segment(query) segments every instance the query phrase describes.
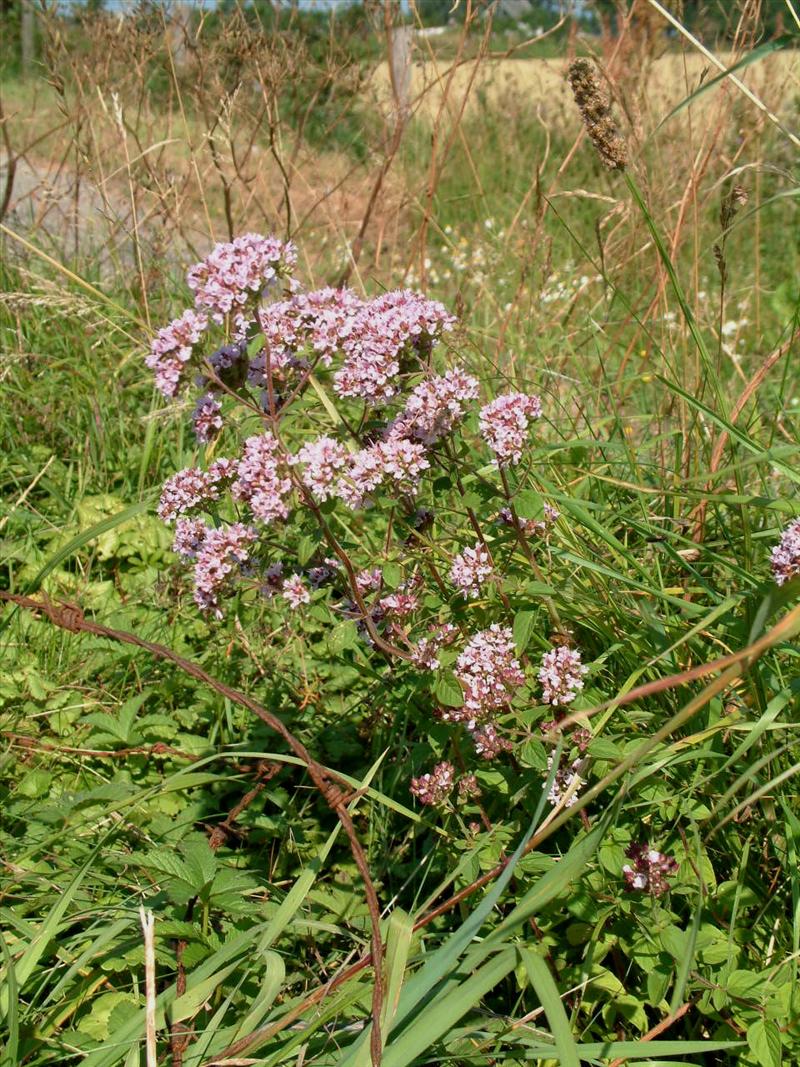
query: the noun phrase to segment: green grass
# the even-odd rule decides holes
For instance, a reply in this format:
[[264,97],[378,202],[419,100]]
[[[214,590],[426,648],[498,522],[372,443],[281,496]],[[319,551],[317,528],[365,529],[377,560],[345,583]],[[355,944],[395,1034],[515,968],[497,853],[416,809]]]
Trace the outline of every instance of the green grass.
[[[798,328],[797,178],[787,171],[782,141],[764,135],[762,185],[726,239],[728,281],[720,309],[719,190],[705,188],[673,265],[667,253],[677,191],[657,179],[676,142],[648,141],[633,186],[600,170],[585,144],[567,183],[555,174],[571,142],[556,134],[546,155],[542,129],[525,113],[467,118],[438,177],[425,251],[412,244],[426,205],[412,199],[406,257],[433,295],[462,309],[463,326],[446,355],[479,373],[485,398],[513,384],[542,394],[546,416],[515,480],[521,514],[535,516],[545,497],[562,515],[537,558],[560,616],[591,668],[575,709],[596,708],[581,801],[546,824],[548,779],[541,707],[531,695],[516,708],[514,757],[477,766],[482,797],[440,812],[413,803],[408,781],[451,751],[452,730],[431,715],[431,686],[370,654],[349,629],[314,611],[288,616],[243,594],[219,624],[198,615],[154,507],[163,480],[198,457],[184,411],[165,410],[141,361],[145,338],[128,284],[96,280],[111,304],[34,257],[3,263],[0,331],[2,351],[0,587],[19,592],[35,586],[81,605],[89,617],[166,645],[279,714],[319,760],[367,790],[349,803],[382,905],[388,993],[382,1017],[386,1067],[417,1063],[714,1063],[767,1067],[799,1060],[800,877],[798,873],[796,584],[775,593],[768,552],[796,510],[799,451],[796,346],[772,371],[733,425],[730,410],[763,359]],[[367,1065],[372,972],[365,966],[314,1001],[318,990],[368,951],[370,930],[362,883],[338,824],[284,744],[244,709],[143,650],[57,629],[21,610],[2,614],[0,888],[4,959],[0,966],[0,1065],[144,1063],[144,963],[138,905],[155,911],[159,1052],[170,1062],[170,1025],[192,1028],[183,1063],[199,1067],[255,1035],[238,1054],[261,1064]],[[508,547],[509,597],[531,663],[550,647],[551,623],[523,555]],[[639,839],[677,858],[670,894],[655,900],[623,892],[624,848]],[[751,646],[771,634],[749,669],[677,683],[624,703],[625,693]],[[462,487],[483,516],[502,505],[495,472],[462,453]],[[430,164],[429,133],[412,128],[398,163],[411,191]],[[432,907],[508,858],[503,874],[414,932]],[[464,503],[451,485],[438,520],[443,545],[462,537]],[[264,786],[214,852],[208,835],[258,782]],[[162,318],[182,306],[178,278],[149,296]],[[497,598],[462,610],[470,626],[506,616]],[[710,464],[721,432],[730,436],[717,471]],[[355,548],[374,528],[339,531]],[[649,312],[662,269],[668,271],[659,305]],[[365,270],[369,287],[400,282]],[[651,1041],[642,1037],[672,1014],[675,1019]],[[553,195],[575,188],[608,200]]]

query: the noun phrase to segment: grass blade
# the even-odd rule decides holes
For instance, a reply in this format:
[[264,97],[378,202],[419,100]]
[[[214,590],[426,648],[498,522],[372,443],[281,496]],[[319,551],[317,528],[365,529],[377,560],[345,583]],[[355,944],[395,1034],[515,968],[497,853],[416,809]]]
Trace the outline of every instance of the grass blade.
[[555,982],[544,959],[532,950],[521,947],[520,954],[529,978],[544,1010],[551,1030],[562,1067],[579,1067],[580,1059],[568,1019]]

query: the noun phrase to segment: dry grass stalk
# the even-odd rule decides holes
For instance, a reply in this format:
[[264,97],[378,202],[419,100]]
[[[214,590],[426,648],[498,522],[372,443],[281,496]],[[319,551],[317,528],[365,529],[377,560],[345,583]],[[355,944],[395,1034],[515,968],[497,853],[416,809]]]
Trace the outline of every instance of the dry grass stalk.
[[147,1067],[157,1067],[156,1020],[156,988],[154,930],[155,920],[153,912],[147,910],[141,905],[139,912],[143,935],[144,947],[146,1011],[145,1032],[146,1062]]

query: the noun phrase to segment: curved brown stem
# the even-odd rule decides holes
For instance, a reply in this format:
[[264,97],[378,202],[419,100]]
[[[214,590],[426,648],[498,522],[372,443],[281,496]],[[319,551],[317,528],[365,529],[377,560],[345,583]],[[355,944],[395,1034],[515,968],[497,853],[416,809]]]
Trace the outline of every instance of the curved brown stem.
[[27,610],[43,614],[53,624],[74,633],[83,632],[142,648],[158,658],[174,663],[186,674],[197,679],[232,702],[248,709],[283,739],[295,755],[301,759],[317,789],[334,812],[345,830],[353,857],[363,881],[371,925],[371,947],[370,958],[374,963],[374,981],[372,1003],[371,1055],[373,1067],[379,1067],[382,1056],[380,1019],[383,1002],[383,948],[380,929],[380,906],[364,852],[347,809],[348,798],[331,778],[330,772],[315,760],[304,746],[280,719],[246,694],[229,686],[212,676],[197,664],[179,655],[166,646],[142,638],[130,632],[110,628],[85,618],[81,609],[76,605],[52,602],[45,596],[40,600],[0,590],[0,598]]

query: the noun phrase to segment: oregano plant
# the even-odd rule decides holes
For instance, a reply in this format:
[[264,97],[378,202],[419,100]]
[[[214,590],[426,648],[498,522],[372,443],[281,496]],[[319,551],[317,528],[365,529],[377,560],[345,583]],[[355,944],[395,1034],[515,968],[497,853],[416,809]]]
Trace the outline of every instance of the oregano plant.
[[[558,529],[560,512],[536,487],[533,443],[544,421],[541,397],[510,387],[489,400],[457,356],[461,340],[456,320],[441,303],[407,289],[362,298],[349,288],[305,290],[295,278],[296,249],[291,242],[249,234],[218,246],[187,274],[195,305],[158,332],[147,360],[159,388],[169,399],[194,390],[199,395],[191,418],[204,463],[175,473],[163,487],[158,514],[174,527],[174,550],[191,572],[197,610],[221,620],[231,597],[246,598],[285,614],[314,610],[334,629],[348,622],[375,659],[394,672],[414,672],[428,704],[423,714],[450,726],[439,762],[408,782],[419,803],[443,807],[479,797],[475,766],[513,755],[532,736],[554,742],[587,673],[574,633],[565,629],[546,577],[548,540]],[[587,774],[588,727],[569,721],[569,742],[551,779],[549,799],[556,807],[573,804]],[[536,663],[530,656],[534,631],[544,652]],[[542,755],[542,774],[547,778],[553,763]]]

